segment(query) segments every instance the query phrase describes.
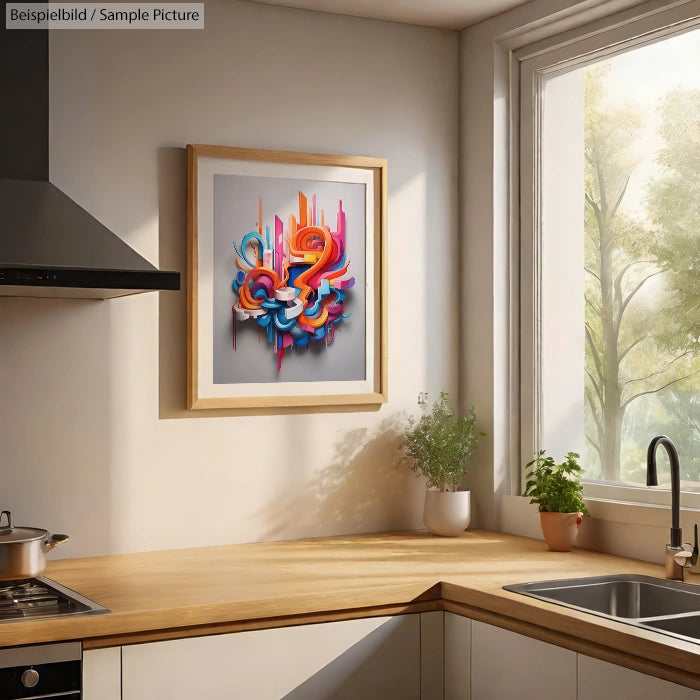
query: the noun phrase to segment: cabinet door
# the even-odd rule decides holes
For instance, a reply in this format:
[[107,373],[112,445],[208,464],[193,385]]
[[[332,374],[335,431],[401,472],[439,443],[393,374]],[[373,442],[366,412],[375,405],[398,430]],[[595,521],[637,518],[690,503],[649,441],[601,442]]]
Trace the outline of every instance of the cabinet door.
[[444,700],[470,700],[471,633],[471,627],[472,621],[468,618],[447,612],[444,617]]
[[626,700],[627,698],[637,700],[700,700],[700,692],[686,687],[606,662],[578,654],[578,700]]
[[420,613],[420,700],[443,700],[444,694],[444,664],[445,660],[444,653],[444,621],[445,613],[439,611]]
[[394,617],[372,618],[177,640],[124,647],[122,651],[122,700],[231,700],[235,698],[254,700],[355,700],[359,698],[380,698],[384,700],[420,700],[420,627],[418,614]]
[[559,647],[493,626],[472,620],[471,661],[471,697],[477,700],[502,700],[506,698],[536,698],[540,700],[576,700],[576,653]]
[[83,652],[83,687],[82,696],[83,700],[121,700],[121,647],[115,647],[106,649],[90,650]]

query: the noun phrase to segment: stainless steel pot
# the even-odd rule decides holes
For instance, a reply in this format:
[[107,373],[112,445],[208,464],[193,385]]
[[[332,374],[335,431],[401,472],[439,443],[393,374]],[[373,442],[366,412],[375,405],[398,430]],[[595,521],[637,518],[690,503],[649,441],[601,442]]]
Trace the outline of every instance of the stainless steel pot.
[[[62,534],[55,534],[51,535],[45,530],[37,528],[23,527],[13,527],[10,511],[1,511],[0,516],[0,580],[17,580],[35,577],[43,572],[46,566],[45,553],[69,540],[69,536]],[[3,526],[2,522],[5,515],[7,519],[7,525]]]

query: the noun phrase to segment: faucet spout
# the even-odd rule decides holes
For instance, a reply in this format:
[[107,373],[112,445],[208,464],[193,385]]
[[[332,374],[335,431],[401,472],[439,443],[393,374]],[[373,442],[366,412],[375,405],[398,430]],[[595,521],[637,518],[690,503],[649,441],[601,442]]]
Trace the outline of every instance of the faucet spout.
[[677,450],[671,440],[666,435],[660,435],[653,438],[649,445],[647,453],[647,486],[654,486],[658,485],[656,462],[656,453],[658,445],[663,445],[669,457],[671,477],[671,539],[670,546],[676,548],[682,546],[682,535],[680,527],[680,468]]
[[680,525],[681,476],[681,469],[675,445],[671,441],[666,435],[657,435],[649,444],[647,452],[647,486],[658,486],[659,482],[656,472],[656,448],[662,444],[666,449],[671,469],[671,547],[680,547],[682,535]]

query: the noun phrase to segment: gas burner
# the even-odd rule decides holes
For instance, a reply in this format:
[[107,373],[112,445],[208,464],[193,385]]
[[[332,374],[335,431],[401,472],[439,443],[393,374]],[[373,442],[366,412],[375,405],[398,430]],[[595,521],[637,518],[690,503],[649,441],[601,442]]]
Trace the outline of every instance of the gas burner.
[[7,621],[16,621],[23,618],[50,617],[62,617],[66,615],[104,613],[109,611],[104,607],[57,583],[43,577],[38,577],[33,579],[17,581],[8,581],[0,582],[0,622]]
[[0,596],[17,595],[24,595],[39,592],[46,593],[47,589],[39,584],[36,580],[23,581],[12,581],[2,582],[0,589]]

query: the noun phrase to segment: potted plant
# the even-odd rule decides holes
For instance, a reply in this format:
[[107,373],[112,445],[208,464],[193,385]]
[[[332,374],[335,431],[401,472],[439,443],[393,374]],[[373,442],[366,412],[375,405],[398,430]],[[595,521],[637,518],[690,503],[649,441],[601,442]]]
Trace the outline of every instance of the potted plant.
[[553,458],[545,455],[545,450],[540,450],[535,458],[526,465],[526,484],[524,496],[531,498],[530,503],[537,504],[540,515],[541,528],[550,551],[570,551],[581,524],[583,515],[588,513],[582,498],[583,487],[578,479],[583,470],[578,463],[579,455],[573,452],[567,453],[566,458],[561,464],[556,464]]
[[439,400],[417,420],[411,416],[404,432],[404,456],[401,461],[406,461],[413,472],[426,477],[426,492],[423,519],[426,528],[433,534],[445,536],[457,536],[467,528],[470,518],[470,491],[458,491],[460,482],[468,470],[468,461],[482,434],[476,430],[476,411],[471,407],[468,416],[457,417],[448,402],[448,393],[441,390]]

